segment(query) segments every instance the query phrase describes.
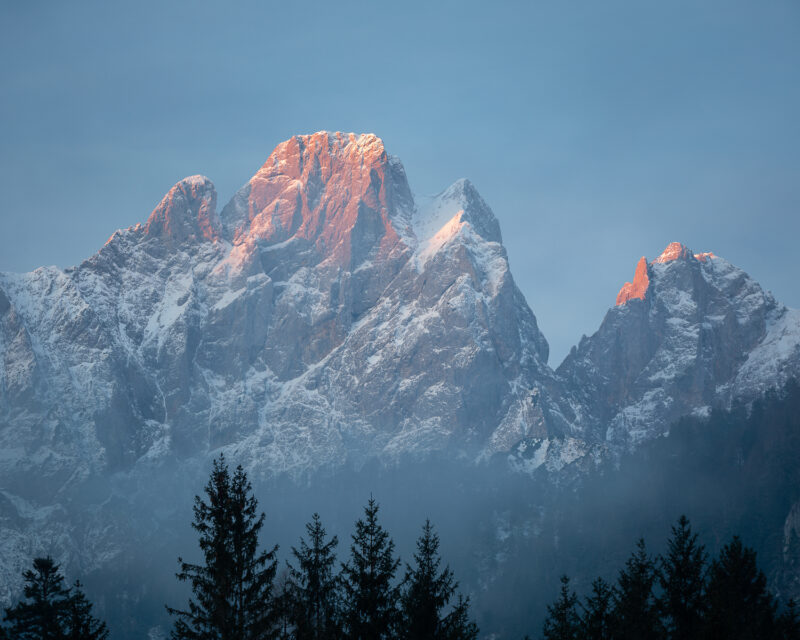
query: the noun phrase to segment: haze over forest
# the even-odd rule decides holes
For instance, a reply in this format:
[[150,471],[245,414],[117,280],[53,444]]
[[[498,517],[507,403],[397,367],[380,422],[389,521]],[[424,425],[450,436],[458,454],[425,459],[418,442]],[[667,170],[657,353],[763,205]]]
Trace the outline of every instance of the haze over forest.
[[[0,605],[8,608],[0,636],[22,637],[45,619],[55,637],[188,638],[204,624],[224,638],[608,638],[635,638],[797,638],[800,626],[793,601],[800,596],[800,293],[793,261],[798,228],[800,11],[790,1],[760,8],[744,3],[650,6],[625,1],[589,7],[469,3],[381,7],[349,2],[338,8],[247,3],[232,8],[202,2],[130,7],[4,5],[0,51],[15,64],[3,66],[0,233]],[[693,576],[689,594],[673,580],[678,562]],[[47,606],[30,595],[52,579]]]

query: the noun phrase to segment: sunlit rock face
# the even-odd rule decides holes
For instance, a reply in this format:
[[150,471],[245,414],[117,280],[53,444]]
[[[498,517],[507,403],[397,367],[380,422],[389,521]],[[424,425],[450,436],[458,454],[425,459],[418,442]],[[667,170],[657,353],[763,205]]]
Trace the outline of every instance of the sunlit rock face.
[[617,296],[616,305],[622,305],[634,298],[644,300],[649,284],[649,278],[647,274],[647,270],[648,264],[646,258],[642,257],[638,263],[635,272],[633,282],[626,282],[621,289]]
[[800,319],[797,312],[781,306],[746,273],[711,253],[694,254],[680,243],[671,243],[660,256],[648,263],[644,257],[637,266],[633,283],[626,283],[596,334],[580,341],[557,370],[587,411],[587,432],[612,443],[633,444],[664,433],[671,422],[687,414],[704,414],[715,406],[728,406],[733,399],[751,400],[772,386],[780,385],[800,371]]
[[254,478],[286,476],[299,480],[345,466],[356,467],[371,459],[387,465],[440,452],[470,460],[508,451],[524,437],[543,438],[568,432],[574,416],[555,374],[547,365],[548,345],[510,273],[497,219],[472,184],[462,179],[435,197],[414,199],[403,168],[375,136],[323,132],[286,140],[219,213],[213,184],[204,176],[187,177],[172,188],[144,223],[116,232],[96,254],[72,269],[43,268],[27,274],[0,274],[0,586],[0,598],[7,602],[32,549],[44,549],[85,574],[156,535],[157,526],[202,480],[209,457],[221,451],[246,466]]
[[213,241],[219,238],[220,225],[216,213],[216,192],[212,183],[207,177],[197,175],[186,178],[175,185],[168,193],[152,213],[145,226],[145,234],[149,237],[156,236],[178,243],[190,241]]
[[797,371],[800,317],[783,307],[740,270],[712,254],[695,254],[675,243],[652,263],[642,259],[597,333],[581,342],[556,373],[547,365],[548,347],[534,316],[512,278],[497,219],[471,183],[461,179],[434,197],[413,197],[403,167],[376,136],[321,132],[284,141],[220,212],[213,184],[204,176],[187,177],[172,188],[144,223],[116,232],[96,254],[72,269],[42,268],[28,274],[0,274],[0,599],[7,603],[32,550],[53,553],[68,566],[90,571],[156,541],[159,527],[202,483],[210,457],[221,451],[246,466],[254,479],[286,477],[299,481],[369,461],[389,465],[439,452],[471,463],[498,455],[524,471],[580,471],[614,450],[664,432],[671,419],[737,398],[751,398]]
[[472,457],[506,451],[525,436],[567,433],[574,419],[553,371],[547,367],[548,345],[510,273],[497,219],[473,186],[463,179],[433,198],[413,198],[402,166],[375,136],[323,132],[291,139],[277,146],[266,162],[219,213],[213,184],[204,176],[187,177],[172,188],[144,224],[116,232],[99,252],[75,268],[0,275],[2,445],[6,454],[0,462],[4,487],[18,487],[28,500],[46,500],[94,475],[132,469],[173,457],[190,459],[225,448],[259,474],[303,476],[319,469],[446,450]]

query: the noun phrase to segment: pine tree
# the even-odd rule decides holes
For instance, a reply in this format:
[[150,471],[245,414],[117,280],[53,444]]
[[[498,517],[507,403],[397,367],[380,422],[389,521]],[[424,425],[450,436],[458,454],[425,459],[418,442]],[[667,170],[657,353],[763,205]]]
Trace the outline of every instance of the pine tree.
[[59,570],[59,567],[50,556],[43,558],[34,558],[33,569],[23,572],[24,586],[24,596],[29,602],[20,602],[16,606],[5,610],[5,621],[9,623],[9,635],[13,638],[21,640],[61,640],[65,638],[64,624],[69,604],[69,591],[64,584],[64,579]]
[[288,567],[277,575],[274,586],[275,595],[273,603],[276,618],[277,640],[292,640],[294,637],[294,626],[293,622],[294,614],[294,600],[293,587],[289,568]]
[[744,546],[737,535],[732,541],[723,548],[718,559],[713,561],[710,569],[707,590],[708,611],[706,616],[705,637],[711,640],[740,640],[759,638],[771,638],[775,630],[776,604],[766,588],[766,576],[757,568],[755,551]]
[[211,640],[251,640],[273,638],[276,634],[276,614],[272,588],[277,568],[276,547],[269,551],[258,552],[258,536],[265,519],[264,513],[257,515],[257,500],[252,494],[252,488],[241,465],[231,476],[223,455],[214,461],[212,472],[205,490],[207,501],[195,496],[193,528],[199,533],[199,545],[205,561],[204,565],[190,564],[179,558],[180,569],[177,579],[191,583],[194,599],[189,599],[188,610],[166,609],[177,618],[172,633],[173,639]]
[[479,631],[477,624],[470,618],[469,611],[469,598],[465,598],[459,594],[457,600],[450,613],[444,618],[440,637],[444,640],[474,640],[477,638]]
[[577,610],[577,596],[574,592],[570,592],[568,576],[564,575],[561,579],[561,586],[559,598],[552,604],[547,606],[548,614],[543,627],[543,637],[547,640],[576,640],[580,631]]
[[776,635],[781,640],[800,640],[800,615],[795,600],[790,600],[785,609],[779,617],[778,622],[779,633]]
[[644,539],[639,539],[636,550],[627,561],[625,567],[620,573],[613,597],[612,634],[615,640],[639,640],[643,638],[653,639],[663,637],[663,630],[659,618],[654,591],[657,575],[653,560],[648,556]]
[[698,637],[701,629],[704,605],[705,570],[706,556],[703,546],[697,543],[697,534],[693,533],[688,519],[683,514],[672,528],[672,536],[668,543],[667,555],[660,560],[661,569],[659,580],[663,591],[659,601],[659,609],[665,620],[665,626],[671,640],[692,640]]
[[65,638],[69,640],[106,640],[109,634],[105,623],[95,618],[91,613],[92,605],[85,596],[80,582],[76,581],[71,590],[66,609],[65,622]]
[[407,566],[401,600],[402,630],[401,637],[416,640],[438,640],[442,638],[474,638],[477,634],[477,628],[469,619],[469,600],[460,598],[450,613],[445,611],[458,587],[451,570],[447,566],[440,572],[441,560],[438,553],[440,541],[428,519],[423,527],[423,532],[417,541],[417,551],[414,555],[416,567]]
[[584,640],[611,640],[611,604],[613,593],[611,586],[601,578],[597,578],[592,584],[592,593],[586,599],[582,606],[583,612],[580,619],[580,637]]
[[289,615],[295,629],[294,636],[297,640],[331,640],[340,637],[339,622],[339,579],[334,570],[336,559],[335,552],[339,539],[335,536],[326,541],[326,532],[317,513],[314,513],[311,522],[306,524],[308,543],[301,537],[299,549],[292,547],[292,552],[297,561],[297,569],[289,564],[291,581],[290,593],[292,604]]
[[380,508],[372,496],[364,510],[365,517],[356,522],[356,532],[352,535],[351,556],[349,562],[342,567],[344,592],[346,600],[344,619],[347,637],[352,640],[380,640],[391,637],[396,632],[398,590],[393,584],[400,560],[394,558],[394,543],[378,522],[377,515]]

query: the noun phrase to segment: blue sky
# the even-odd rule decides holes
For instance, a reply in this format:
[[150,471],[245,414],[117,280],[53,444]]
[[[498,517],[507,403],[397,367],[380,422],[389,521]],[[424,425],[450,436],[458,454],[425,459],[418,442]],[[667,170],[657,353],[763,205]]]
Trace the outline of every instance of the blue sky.
[[582,333],[592,334],[641,255],[655,257],[671,240],[683,241],[696,251],[712,251],[743,267],[790,306],[800,307],[798,252],[800,225],[800,6],[797,0],[660,2],[642,0],[591,2],[237,2],[32,2],[0,1],[0,270],[23,271],[46,263],[68,267],[94,252],[114,230],[143,220],[172,184],[183,176],[201,172],[215,181],[222,204],[253,174],[277,143],[295,134],[325,129],[376,133],[405,164],[414,191],[433,194],[460,177],[470,177],[499,217],[514,275],[552,346],[551,364],[556,365]]

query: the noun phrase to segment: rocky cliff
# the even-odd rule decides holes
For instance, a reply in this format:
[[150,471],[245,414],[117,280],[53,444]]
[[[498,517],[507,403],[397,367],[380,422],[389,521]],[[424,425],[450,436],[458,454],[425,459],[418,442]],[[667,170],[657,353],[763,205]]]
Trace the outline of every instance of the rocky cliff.
[[[196,175],[176,183],[144,223],[116,232],[96,254],[72,269],[42,268],[27,274],[0,274],[0,586],[0,598],[8,599],[30,554],[46,549],[82,569],[103,566],[130,544],[142,544],[171,512],[170,492],[194,491],[211,455],[223,450],[257,478],[287,477],[304,482],[318,474],[374,462],[390,466],[436,453],[470,462],[508,456],[519,469],[578,472],[617,450],[664,433],[673,419],[737,399],[751,399],[800,371],[800,315],[782,306],[741,270],[712,254],[695,254],[675,243],[653,262],[643,258],[594,337],[584,338],[555,372],[548,365],[548,345],[510,272],[498,221],[471,183],[462,179],[432,198],[414,197],[401,164],[376,136],[321,132],[286,140],[220,211],[212,181]],[[130,515],[147,506],[147,520]]]

